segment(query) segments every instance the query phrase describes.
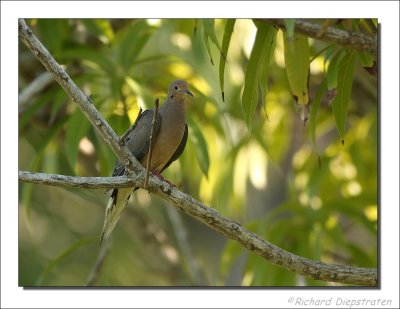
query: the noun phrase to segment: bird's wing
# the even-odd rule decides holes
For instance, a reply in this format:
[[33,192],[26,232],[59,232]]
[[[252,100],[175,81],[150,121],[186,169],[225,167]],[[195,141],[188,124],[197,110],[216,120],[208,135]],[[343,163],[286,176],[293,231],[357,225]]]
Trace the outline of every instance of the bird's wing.
[[180,157],[184,150],[187,142],[188,134],[188,127],[186,123],[184,134],[180,143],[178,147],[175,152],[164,167],[161,169],[160,173],[164,171],[165,169],[169,167],[169,165]]
[[[142,113],[135,122],[134,127],[130,133],[127,136],[124,141],[126,145],[132,153],[135,158],[139,161],[148,153],[149,149],[150,137],[154,112],[153,110],[147,110]],[[124,164],[117,160],[115,164],[112,176],[120,176],[124,175],[125,169]],[[160,129],[162,118],[159,112],[153,134],[153,139],[155,139]]]

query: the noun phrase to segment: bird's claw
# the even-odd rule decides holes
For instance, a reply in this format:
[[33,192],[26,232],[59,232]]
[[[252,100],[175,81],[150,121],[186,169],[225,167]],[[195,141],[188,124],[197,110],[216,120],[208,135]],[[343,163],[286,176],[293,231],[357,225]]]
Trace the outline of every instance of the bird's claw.
[[176,186],[172,183],[163,177],[160,173],[156,171],[152,171],[152,174],[157,177],[161,180],[166,182],[167,183],[172,187],[176,188]]

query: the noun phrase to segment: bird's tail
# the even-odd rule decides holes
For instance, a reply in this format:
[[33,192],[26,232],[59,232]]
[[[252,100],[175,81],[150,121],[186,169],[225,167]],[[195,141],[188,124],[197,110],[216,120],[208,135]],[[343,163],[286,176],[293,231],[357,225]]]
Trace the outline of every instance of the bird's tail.
[[126,197],[125,194],[121,194],[123,190],[120,189],[116,194],[112,194],[106,208],[105,214],[105,218],[103,227],[101,235],[100,244],[106,239],[107,239],[113,230],[120,217],[122,213],[125,209],[128,203],[130,195],[130,191]]

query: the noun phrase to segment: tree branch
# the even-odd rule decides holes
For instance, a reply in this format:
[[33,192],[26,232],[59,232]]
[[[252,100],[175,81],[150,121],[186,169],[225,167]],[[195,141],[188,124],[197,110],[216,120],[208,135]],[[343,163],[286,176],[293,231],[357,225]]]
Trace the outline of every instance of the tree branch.
[[142,174],[134,175],[129,177],[125,176],[103,177],[82,177],[70,176],[55,174],[38,173],[23,171],[19,171],[19,181],[23,182],[40,184],[54,186],[72,187],[92,189],[103,189],[141,187],[143,186],[143,179]]
[[[335,43],[341,46],[353,48],[357,50],[367,52],[376,56],[377,46],[377,42],[376,38],[371,37],[362,33],[338,29],[334,27],[326,27],[320,24],[301,19],[296,19],[295,22],[294,31],[301,33],[309,37]],[[270,23],[280,28],[286,28],[284,19],[261,19],[260,21],[267,23]]]
[[96,129],[103,139],[111,148],[116,155],[120,162],[124,163],[129,173],[143,173],[144,169],[128,149],[97,110],[93,104],[90,97],[86,96],[76,85],[62,67],[57,62],[48,51],[36,37],[31,30],[26,24],[24,19],[19,19],[19,37],[23,43],[27,46],[36,57],[46,68],[74,102],[75,102]]
[[[270,243],[241,225],[225,217],[214,209],[203,204],[189,195],[184,193],[155,177],[150,175],[148,186],[148,190],[163,198],[174,205],[178,209],[210,227],[214,230],[236,241],[249,250],[259,255],[268,261],[289,271],[317,280],[337,282],[355,285],[372,286],[377,286],[377,269],[363,268],[333,264],[328,264],[298,256],[282,249]],[[143,174],[139,175],[133,179],[125,176],[113,177],[77,177],[57,175],[19,171],[19,180],[25,182],[30,182],[49,185],[88,188],[109,188],[132,187],[143,187]]]
[[[250,251],[254,252],[270,262],[294,273],[318,280],[338,282],[355,285],[377,286],[377,269],[372,269],[322,263],[298,256],[284,250],[268,242],[239,224],[223,216],[214,209],[203,204],[189,195],[184,193],[155,177],[150,174],[148,190],[172,203],[175,207],[218,232],[232,239],[237,241]],[[108,124],[101,116],[92,103],[90,98],[86,97],[33,34],[31,29],[27,26],[24,20],[19,19],[19,34],[20,38],[47,69],[87,117],[117,156],[120,161],[124,163],[131,172],[137,172],[134,177],[121,176],[117,177],[77,177],[58,175],[52,175],[19,171],[19,180],[23,182],[29,182],[49,185],[85,188],[105,188],[142,187],[144,180],[144,169],[132,155]]]

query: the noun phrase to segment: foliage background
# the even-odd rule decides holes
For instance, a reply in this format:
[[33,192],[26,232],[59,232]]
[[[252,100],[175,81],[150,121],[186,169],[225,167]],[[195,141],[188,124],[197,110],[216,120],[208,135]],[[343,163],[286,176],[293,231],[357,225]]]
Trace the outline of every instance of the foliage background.
[[[242,111],[242,94],[247,69],[257,29],[252,20],[236,20],[227,55],[225,74],[225,101],[222,100],[219,79],[219,51],[210,39],[210,50],[214,65],[210,61],[203,35],[210,33],[204,20],[67,20],[26,20],[38,37],[58,61],[66,66],[68,72],[81,89],[90,94],[95,105],[118,134],[122,134],[136,118],[139,107],[151,108],[156,97],[164,99],[167,85],[176,78],[187,79],[196,97],[188,107],[189,141],[183,156],[165,172],[165,176],[186,192],[242,224],[276,245],[295,254],[322,261],[365,267],[377,267],[378,213],[377,209],[378,123],[377,80],[362,68],[361,56],[356,62],[343,146],[337,130],[331,108],[326,98],[322,100],[315,125],[321,165],[309,137],[309,123],[304,124],[295,110],[286,71],[282,31],[278,30],[275,46],[268,69],[266,105],[258,104],[248,126]],[[95,284],[106,286],[234,286],[238,285],[267,286],[323,285],[327,283],[302,278],[273,265],[167,205],[163,200],[138,190],[113,233],[113,242]],[[19,286],[84,286],[99,253],[99,237],[104,217],[104,208],[108,198],[101,190],[83,190],[20,184],[19,215]],[[105,176],[111,174],[115,158],[111,151],[99,138],[79,110],[56,83],[52,82],[25,104],[19,106],[19,169],[82,176]],[[325,76],[333,53],[328,43],[309,38],[311,57],[317,56],[310,64],[310,98],[314,97]],[[45,69],[20,42],[19,55],[19,84],[20,92]],[[220,45],[227,20],[215,20],[214,30]],[[337,27],[347,27],[345,22]]]

